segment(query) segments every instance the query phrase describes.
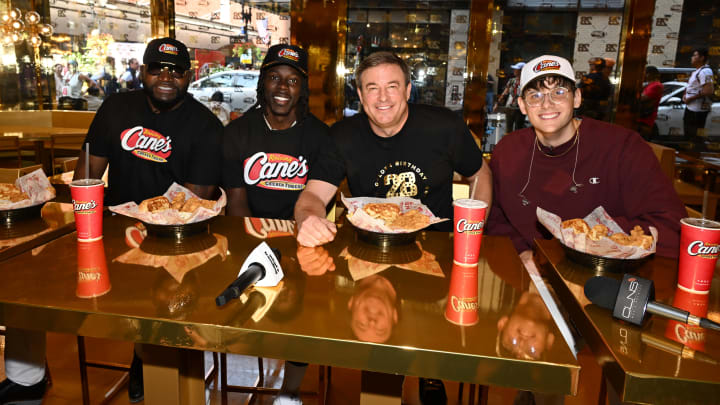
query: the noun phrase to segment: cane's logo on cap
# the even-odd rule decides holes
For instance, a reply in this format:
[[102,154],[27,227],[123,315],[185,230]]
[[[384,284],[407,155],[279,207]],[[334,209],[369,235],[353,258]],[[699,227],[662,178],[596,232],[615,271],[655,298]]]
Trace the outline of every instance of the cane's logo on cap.
[[278,54],[279,57],[282,57],[296,62],[299,60],[299,56],[298,52],[288,48],[283,48]]
[[539,72],[551,70],[560,70],[560,62],[553,60],[543,60],[533,67],[533,72],[537,73]]
[[126,130],[121,133],[121,145],[124,150],[129,151],[134,155],[140,158],[160,163],[165,163],[172,152],[171,137],[166,137],[159,133],[141,126],[137,126]]
[[179,52],[177,47],[174,46],[170,44],[169,44],[164,43],[159,46],[158,51],[164,53],[174,55],[178,55]]

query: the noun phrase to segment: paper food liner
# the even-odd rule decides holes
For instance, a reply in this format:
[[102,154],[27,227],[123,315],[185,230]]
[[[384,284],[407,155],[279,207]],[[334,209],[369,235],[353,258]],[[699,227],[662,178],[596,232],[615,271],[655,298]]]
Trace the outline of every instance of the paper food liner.
[[341,199],[347,209],[347,219],[356,227],[369,231],[388,234],[399,233],[409,233],[417,231],[426,227],[421,227],[414,229],[392,229],[381,219],[373,218],[366,213],[362,208],[364,205],[372,203],[391,203],[398,204],[402,213],[417,209],[423,214],[430,218],[429,225],[449,220],[449,219],[436,217],[429,208],[420,202],[420,200],[404,197],[379,198],[367,197],[347,198],[341,194]]
[[356,281],[381,272],[390,267],[395,267],[423,274],[444,278],[445,276],[434,254],[423,250],[419,242],[416,242],[422,252],[422,256],[417,260],[413,262],[402,264],[389,264],[372,262],[358,258],[350,254],[346,246],[340,254],[340,257],[345,258],[348,262],[348,266],[349,272],[353,280]]
[[[638,259],[649,255],[655,252],[658,235],[657,229],[653,226],[648,227],[653,238],[653,243],[649,251],[638,246],[629,246],[621,245],[606,237],[596,241],[592,240],[585,234],[575,234],[571,228],[562,229],[561,225],[562,219],[558,216],[537,206],[536,212],[538,220],[564,245],[578,251],[608,258],[629,259]],[[609,229],[608,236],[617,233],[625,233],[622,229],[602,207],[600,205],[583,219],[590,228],[598,224],[603,224]]]
[[[135,218],[146,223],[158,225],[178,225],[199,222],[218,215],[226,204],[226,194],[221,187],[221,197],[217,200],[213,209],[207,209],[203,207],[198,208],[194,213],[185,213],[170,209],[165,210],[152,213],[148,212],[139,212],[139,206],[134,202],[129,202],[109,207],[110,211],[129,217]],[[171,201],[175,195],[181,192],[185,192],[185,201],[193,197],[198,197],[188,189],[174,182],[163,195]]]
[[55,189],[50,183],[47,177],[42,169],[38,169],[15,180],[14,185],[27,194],[30,198],[10,204],[9,200],[0,200],[0,210],[7,210],[20,208],[37,205],[53,199],[56,195]]
[[113,262],[140,265],[156,268],[164,268],[178,283],[182,283],[185,274],[197,267],[205,263],[218,254],[223,262],[226,258],[228,245],[228,241],[225,236],[217,234],[213,234],[217,240],[215,245],[202,251],[189,254],[169,256],[156,255],[145,252],[138,248],[134,248],[114,259]]

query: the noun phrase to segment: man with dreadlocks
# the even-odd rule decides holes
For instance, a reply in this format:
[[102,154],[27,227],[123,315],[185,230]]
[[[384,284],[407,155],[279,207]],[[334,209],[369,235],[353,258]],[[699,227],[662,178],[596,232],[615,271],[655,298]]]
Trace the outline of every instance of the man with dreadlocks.
[[[292,219],[295,203],[300,193],[304,188],[322,147],[330,142],[327,126],[308,111],[309,92],[307,72],[308,56],[306,51],[296,45],[273,45],[269,50],[262,64],[257,89],[257,103],[243,116],[233,121],[225,128],[224,147],[223,182],[228,198],[226,213],[232,216],[249,216],[279,219]],[[273,404],[301,404],[298,392],[307,367],[306,363],[286,362],[284,379],[280,394]]]
[[227,215],[285,219],[292,219],[295,202],[303,189],[321,148],[329,143],[328,127],[308,111],[309,94],[307,72],[308,58],[307,52],[298,46],[278,44],[270,48],[262,64],[257,89],[257,103],[243,116],[233,121],[225,128],[224,148],[223,183],[228,196]]

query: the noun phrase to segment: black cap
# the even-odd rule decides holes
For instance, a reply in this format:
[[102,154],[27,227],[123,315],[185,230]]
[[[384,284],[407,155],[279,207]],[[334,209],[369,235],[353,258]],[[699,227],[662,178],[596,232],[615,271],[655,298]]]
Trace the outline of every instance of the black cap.
[[147,46],[143,58],[143,63],[147,65],[153,62],[174,64],[187,70],[191,67],[189,54],[186,46],[180,41],[167,37],[152,40]]
[[294,45],[278,44],[270,47],[262,63],[261,70],[264,70],[270,67],[283,64],[291,66],[300,72],[305,76],[307,76],[308,63],[308,56],[307,52],[298,46]]

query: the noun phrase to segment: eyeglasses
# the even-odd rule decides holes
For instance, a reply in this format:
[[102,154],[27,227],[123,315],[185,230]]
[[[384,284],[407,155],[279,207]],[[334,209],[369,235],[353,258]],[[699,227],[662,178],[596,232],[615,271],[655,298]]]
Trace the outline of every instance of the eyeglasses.
[[567,100],[570,94],[570,90],[566,88],[562,87],[557,87],[553,89],[546,93],[531,91],[528,92],[522,97],[529,106],[534,107],[540,106],[543,102],[547,94],[551,103],[555,104],[559,104]]
[[179,66],[172,64],[165,64],[157,62],[154,62],[147,65],[146,72],[150,75],[155,76],[159,76],[163,70],[167,70],[170,75],[175,79],[179,79],[184,77],[186,70]]

